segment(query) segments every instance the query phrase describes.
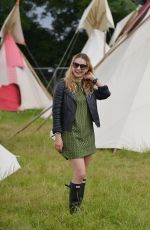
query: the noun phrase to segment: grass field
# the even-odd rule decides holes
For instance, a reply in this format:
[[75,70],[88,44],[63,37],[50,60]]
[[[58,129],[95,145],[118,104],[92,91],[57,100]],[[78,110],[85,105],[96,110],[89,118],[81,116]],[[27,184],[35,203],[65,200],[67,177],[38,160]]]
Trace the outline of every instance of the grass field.
[[0,143],[13,153],[19,156],[18,160],[22,168],[12,175],[0,182],[0,230],[85,230],[150,230],[150,152],[141,154],[122,150],[118,150],[114,156],[111,150],[97,150],[89,169],[84,201],[80,213],[74,215],[70,215],[68,209],[68,189],[63,185],[71,180],[71,171],[69,167],[68,161],[64,160],[54,149],[52,141],[49,139],[50,121],[47,121],[39,130],[38,128],[42,123],[43,119],[38,119],[27,129],[15,136],[15,132],[26,124],[32,118],[40,111],[28,111],[26,112],[12,113],[0,112]]

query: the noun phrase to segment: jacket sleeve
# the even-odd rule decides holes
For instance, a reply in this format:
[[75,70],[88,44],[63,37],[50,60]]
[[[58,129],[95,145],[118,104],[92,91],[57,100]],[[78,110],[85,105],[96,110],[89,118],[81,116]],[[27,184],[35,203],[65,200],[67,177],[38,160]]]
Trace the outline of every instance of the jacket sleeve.
[[60,132],[61,134],[62,130],[62,109],[63,103],[64,87],[64,82],[62,79],[57,85],[55,89],[53,100],[52,117],[53,115],[53,133]]
[[94,91],[94,92],[96,99],[100,100],[108,98],[111,94],[107,85],[102,86],[98,87],[99,88]]

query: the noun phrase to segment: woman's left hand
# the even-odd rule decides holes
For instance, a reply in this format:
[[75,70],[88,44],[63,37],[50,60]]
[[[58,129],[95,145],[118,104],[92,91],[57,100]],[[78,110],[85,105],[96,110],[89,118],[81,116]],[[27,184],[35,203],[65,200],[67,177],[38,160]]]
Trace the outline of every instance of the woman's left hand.
[[93,73],[91,72],[87,72],[84,77],[86,79],[88,79],[92,81],[94,78],[95,80],[95,77]]
[[[96,78],[92,72],[87,72],[89,73],[85,74],[84,79],[88,79],[92,81],[95,79],[96,79]],[[104,86],[103,85],[99,79],[97,79],[96,84],[97,88],[98,87]]]

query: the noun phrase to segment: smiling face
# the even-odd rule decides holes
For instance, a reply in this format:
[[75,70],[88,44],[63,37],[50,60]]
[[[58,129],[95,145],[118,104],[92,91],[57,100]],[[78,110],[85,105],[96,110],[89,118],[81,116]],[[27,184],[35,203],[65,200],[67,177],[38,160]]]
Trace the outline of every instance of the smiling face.
[[87,72],[88,70],[88,66],[86,62],[83,58],[79,57],[75,59],[72,64],[72,72],[75,78],[79,80],[82,79]]

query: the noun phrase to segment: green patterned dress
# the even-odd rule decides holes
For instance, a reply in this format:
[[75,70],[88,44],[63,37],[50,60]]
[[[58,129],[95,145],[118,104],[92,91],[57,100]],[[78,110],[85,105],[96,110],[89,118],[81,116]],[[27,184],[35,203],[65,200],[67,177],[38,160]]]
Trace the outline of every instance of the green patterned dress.
[[95,153],[95,139],[93,125],[90,112],[87,104],[86,97],[82,89],[80,81],[78,84],[77,82],[77,87],[75,95],[76,96],[77,108],[75,116],[74,125],[73,123],[72,131],[70,132],[65,131],[62,135],[63,142],[64,144],[62,154],[66,159],[70,159],[81,158],[92,154]]

